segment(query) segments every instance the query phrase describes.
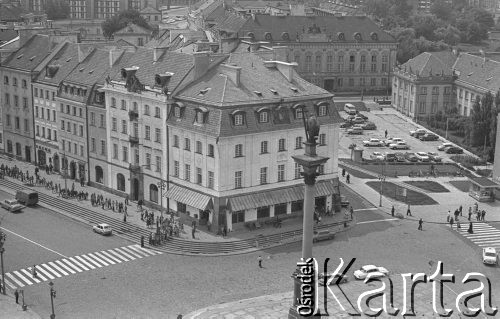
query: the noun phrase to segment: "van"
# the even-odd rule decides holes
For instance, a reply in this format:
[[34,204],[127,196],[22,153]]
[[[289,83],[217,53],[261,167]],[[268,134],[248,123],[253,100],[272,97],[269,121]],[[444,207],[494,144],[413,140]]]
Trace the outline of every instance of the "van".
[[34,191],[28,190],[20,190],[16,192],[16,199],[21,203],[24,205],[29,206],[35,206],[38,202],[38,193]]
[[357,113],[355,106],[349,103],[346,103],[344,106],[344,111],[349,115],[356,115]]

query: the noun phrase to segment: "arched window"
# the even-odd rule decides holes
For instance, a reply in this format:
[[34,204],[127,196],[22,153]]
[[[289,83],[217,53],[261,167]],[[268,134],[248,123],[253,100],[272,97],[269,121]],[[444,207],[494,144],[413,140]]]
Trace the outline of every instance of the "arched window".
[[149,199],[151,202],[158,203],[158,187],[154,184],[150,184],[149,190],[150,194],[150,199]]
[[117,175],[117,189],[120,191],[125,191],[125,178],[123,174],[119,173]]
[[97,183],[103,184],[103,171],[101,167],[100,166],[96,166],[95,169],[95,179]]

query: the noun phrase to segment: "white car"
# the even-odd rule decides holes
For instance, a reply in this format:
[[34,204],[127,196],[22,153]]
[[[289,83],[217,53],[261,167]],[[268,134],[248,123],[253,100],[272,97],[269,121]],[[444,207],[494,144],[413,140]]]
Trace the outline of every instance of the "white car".
[[425,162],[429,162],[430,160],[430,159],[427,153],[425,152],[416,152],[415,155],[418,159],[420,161]]
[[389,147],[390,148],[394,150],[397,149],[410,149],[410,148],[404,141],[400,141],[400,142],[390,144]]
[[7,199],[1,202],[0,201],[0,206],[7,210],[11,212],[15,212],[20,211],[25,208],[25,206],[19,203],[17,200],[13,199]]
[[417,137],[421,135],[423,135],[427,133],[427,130],[423,129],[415,129],[417,130],[410,131],[410,136],[414,136]]
[[485,247],[484,249],[483,247],[483,252],[482,257],[484,265],[485,264],[497,264],[498,260],[498,255],[495,248],[491,247]]
[[398,142],[405,142],[402,138],[396,137],[392,138],[389,138],[384,141],[384,144],[387,146],[391,145],[389,144],[394,144]]
[[383,142],[380,140],[375,138],[371,138],[368,140],[363,141],[363,145],[366,146],[383,146]]
[[382,153],[378,152],[373,152],[370,156],[371,159],[379,161],[383,161],[385,160],[385,156]]
[[373,278],[385,277],[389,272],[386,268],[382,267],[378,267],[373,265],[365,265],[360,268],[360,269],[355,271],[354,273],[354,277],[359,280],[363,280],[364,279],[369,275]]
[[454,144],[450,143],[444,143],[440,145],[440,147],[439,145],[437,149],[440,151],[444,151],[446,148],[454,146]]
[[437,162],[441,162],[442,160],[442,159],[437,153],[433,152],[428,152],[427,154],[431,161]]
[[108,224],[102,223],[93,226],[93,231],[102,235],[111,235],[112,233],[111,225],[110,227]]

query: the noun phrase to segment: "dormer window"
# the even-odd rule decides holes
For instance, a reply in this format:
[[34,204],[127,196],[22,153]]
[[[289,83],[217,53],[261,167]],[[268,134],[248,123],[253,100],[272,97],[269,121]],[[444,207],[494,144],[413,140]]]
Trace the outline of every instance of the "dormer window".
[[267,111],[261,111],[259,114],[259,122],[262,123],[267,123],[269,119],[269,112]]
[[207,115],[208,115],[208,111],[207,109],[203,107],[200,107],[196,109],[196,113],[195,120],[197,124],[202,124],[206,123]]
[[244,112],[240,110],[237,110],[232,113],[233,123],[234,126],[243,126],[245,123],[245,114]]
[[176,103],[173,105],[173,109],[174,115],[176,118],[181,118],[183,116],[184,110],[184,105],[181,103]]
[[317,113],[319,117],[322,117],[327,115],[327,105],[323,104],[319,104],[321,105],[318,105],[317,109]]
[[303,114],[305,106],[300,104],[298,104],[294,106],[293,107],[295,119],[301,119],[303,118]]
[[72,86],[70,89],[70,94],[74,95],[74,89]]

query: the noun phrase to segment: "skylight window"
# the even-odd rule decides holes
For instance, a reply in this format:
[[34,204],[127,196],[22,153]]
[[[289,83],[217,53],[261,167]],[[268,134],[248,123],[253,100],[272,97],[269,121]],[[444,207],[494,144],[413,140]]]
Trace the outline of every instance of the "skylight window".
[[91,74],[95,71],[93,70],[91,70],[90,69],[89,74]]
[[262,97],[262,92],[258,91],[253,91],[257,96]]
[[23,56],[23,54],[22,54],[18,56],[17,55],[17,59],[21,59]]
[[199,91],[199,95],[205,95],[210,89],[211,88],[206,88],[204,89]]
[[34,60],[36,56],[33,56],[28,60],[33,61]]
[[488,81],[492,80],[492,77],[490,77],[485,80]]
[[269,89],[274,95],[278,95],[278,92],[277,91],[273,89]]
[[66,62],[70,62],[72,58],[70,56],[66,61]]
[[84,68],[80,68],[79,71],[82,72],[84,71]]
[[290,87],[290,89],[296,93],[298,93],[298,89],[294,87]]
[[473,72],[472,72],[467,75],[469,76],[473,75]]

